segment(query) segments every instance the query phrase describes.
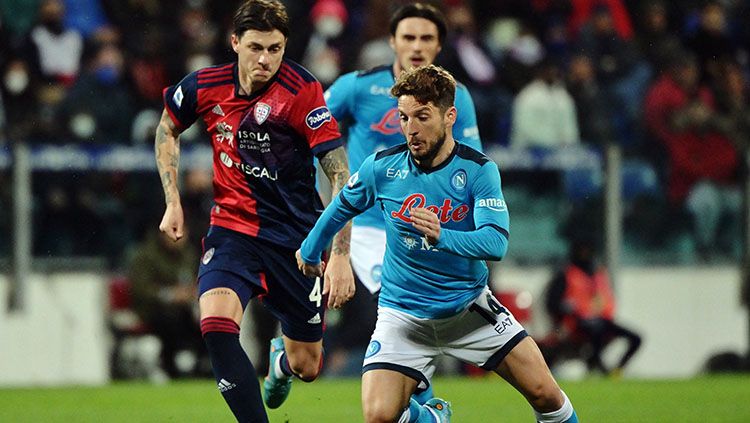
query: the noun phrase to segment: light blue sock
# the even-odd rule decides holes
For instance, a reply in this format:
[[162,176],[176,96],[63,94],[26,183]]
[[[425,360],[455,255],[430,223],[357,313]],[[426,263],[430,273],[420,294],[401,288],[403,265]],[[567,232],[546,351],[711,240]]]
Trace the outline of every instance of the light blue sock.
[[[405,420],[408,423],[437,423],[438,421],[435,417],[427,408],[420,404],[412,397],[409,404],[408,411],[408,420]],[[399,422],[404,421],[404,420],[399,420]]]
[[420,405],[424,405],[426,402],[434,397],[434,393],[432,387],[432,385],[429,385],[427,389],[424,391],[418,394],[417,393],[413,394],[412,393],[411,399],[413,399],[417,401]]

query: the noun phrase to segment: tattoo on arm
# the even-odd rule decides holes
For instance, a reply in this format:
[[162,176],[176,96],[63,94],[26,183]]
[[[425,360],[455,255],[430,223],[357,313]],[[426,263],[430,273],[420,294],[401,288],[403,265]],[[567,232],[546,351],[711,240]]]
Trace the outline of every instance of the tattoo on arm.
[[165,202],[168,203],[179,200],[179,193],[177,185],[177,179],[180,149],[179,148],[179,131],[165,110],[156,129],[155,146],[155,155],[157,166],[165,196]]
[[[321,167],[331,183],[332,198],[334,198],[344,187],[349,177],[349,173],[347,156],[343,147],[339,147],[326,153],[324,157],[320,158],[320,163]],[[333,238],[332,249],[332,254],[341,255],[348,255],[350,251],[351,221]]]

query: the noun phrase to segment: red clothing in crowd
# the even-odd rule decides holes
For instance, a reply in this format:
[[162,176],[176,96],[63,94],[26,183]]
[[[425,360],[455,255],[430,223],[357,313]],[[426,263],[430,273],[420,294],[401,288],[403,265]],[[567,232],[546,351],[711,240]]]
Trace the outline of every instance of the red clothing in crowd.
[[602,269],[598,270],[591,276],[578,266],[570,265],[565,269],[565,278],[566,282],[563,301],[570,312],[563,317],[563,326],[571,333],[576,333],[578,321],[590,319],[601,318],[610,321],[614,319],[615,307],[615,301],[606,271]]
[[648,129],[665,148],[669,157],[669,171],[668,194],[671,201],[679,203],[683,201],[695,183],[705,179],[721,183],[730,183],[734,181],[738,164],[738,157],[735,148],[727,137],[713,130],[700,131],[689,127],[678,132],[672,125],[675,112],[679,111],[693,101],[698,100],[711,110],[714,110],[712,93],[703,86],[693,98],[666,73],[650,88],[645,100],[645,121]]

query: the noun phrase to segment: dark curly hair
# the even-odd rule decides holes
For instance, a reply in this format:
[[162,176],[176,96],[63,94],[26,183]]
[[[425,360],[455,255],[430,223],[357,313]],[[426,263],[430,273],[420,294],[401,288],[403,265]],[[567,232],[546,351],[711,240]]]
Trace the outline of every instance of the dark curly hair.
[[441,67],[433,65],[421,66],[401,74],[390,91],[391,95],[397,98],[401,96],[408,95],[413,96],[419,103],[426,104],[431,102],[443,112],[454,105],[456,85],[456,81],[450,73]]

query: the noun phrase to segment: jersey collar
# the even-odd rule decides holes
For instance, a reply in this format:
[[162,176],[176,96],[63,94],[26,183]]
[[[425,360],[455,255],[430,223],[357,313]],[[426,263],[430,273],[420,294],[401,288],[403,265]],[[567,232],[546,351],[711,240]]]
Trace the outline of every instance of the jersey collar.
[[276,73],[270,78],[268,82],[264,87],[257,91],[249,95],[244,95],[240,93],[239,71],[239,67],[237,62],[235,62],[233,67],[234,89],[234,93],[235,97],[246,100],[251,101],[263,95],[278,79],[281,68],[281,65]]
[[447,166],[452,161],[454,157],[457,153],[459,142],[454,140],[455,144],[450,154],[442,163],[435,167],[429,168],[424,167],[417,163],[409,150],[407,148],[407,153],[409,157],[410,162],[423,173],[432,173],[440,170]]

